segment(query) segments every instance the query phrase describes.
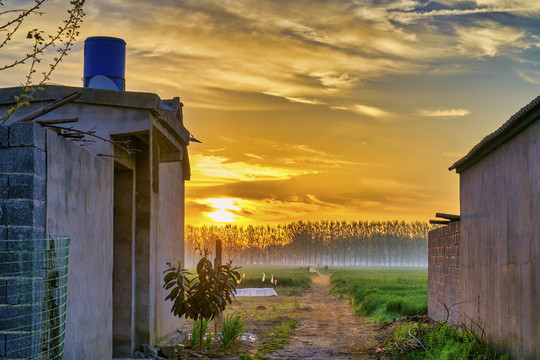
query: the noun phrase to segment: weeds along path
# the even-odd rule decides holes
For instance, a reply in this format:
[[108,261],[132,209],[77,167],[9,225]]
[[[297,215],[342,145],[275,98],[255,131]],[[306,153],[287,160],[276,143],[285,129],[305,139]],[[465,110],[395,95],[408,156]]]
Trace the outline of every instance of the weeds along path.
[[294,335],[290,340],[290,344],[282,349],[266,356],[271,359],[331,359],[335,360],[354,359],[374,359],[368,355],[368,349],[376,344],[375,336],[376,332],[376,325],[370,324],[363,318],[354,315],[354,311],[345,301],[329,295],[330,287],[330,276],[318,273],[313,281],[311,289],[298,299],[301,325],[295,329]]

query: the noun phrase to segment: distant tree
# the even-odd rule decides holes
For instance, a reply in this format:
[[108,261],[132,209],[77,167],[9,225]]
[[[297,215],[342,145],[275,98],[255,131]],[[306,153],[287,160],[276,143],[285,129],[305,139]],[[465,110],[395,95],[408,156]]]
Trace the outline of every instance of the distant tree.
[[243,264],[288,265],[327,265],[356,266],[360,265],[381,266],[427,265],[427,233],[433,226],[423,222],[375,221],[300,221],[273,226],[251,225],[245,227],[236,225],[216,226],[186,226],[186,257],[190,264],[197,260],[195,254],[197,249],[209,248],[215,238],[223,239],[224,258]]
[[[28,105],[34,94],[45,82],[49,80],[52,73],[69,51],[79,34],[78,30],[85,14],[83,10],[84,0],[72,0],[67,11],[68,15],[54,33],[46,34],[43,30],[34,27],[29,30],[24,30],[23,24],[28,24],[34,16],[43,15],[42,9],[43,4],[49,0],[35,0],[29,4],[27,8],[21,9],[17,3],[4,0],[0,0],[0,53],[5,52],[6,48],[17,32],[27,31],[26,37],[31,43],[28,51],[8,60],[4,64],[0,64],[0,71],[11,69],[26,64],[28,68],[26,77],[21,84],[21,93],[15,97],[16,104],[8,110],[7,114],[0,118],[0,125],[6,122],[16,110],[23,106]],[[48,67],[40,75],[36,75],[38,65],[43,59],[47,50],[57,47],[57,54],[48,63]]]

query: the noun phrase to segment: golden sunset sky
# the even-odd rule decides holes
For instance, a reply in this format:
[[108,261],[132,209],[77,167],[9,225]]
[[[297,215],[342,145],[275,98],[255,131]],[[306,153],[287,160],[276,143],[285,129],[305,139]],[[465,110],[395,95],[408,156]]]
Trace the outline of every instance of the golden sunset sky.
[[[437,212],[459,213],[459,177],[447,168],[540,92],[540,2],[536,0],[450,0],[318,1],[194,0],[188,1],[88,0],[78,43],[53,76],[50,82],[82,87],[83,41],[88,36],[110,36],[123,38],[127,43],[126,90],[153,92],[164,98],[179,96],[184,104],[185,125],[202,143],[189,145],[193,179],[186,183],[186,224],[273,224],[298,220],[429,220]],[[33,17],[32,27],[56,27],[64,14],[67,1],[50,1],[43,9],[45,15]],[[24,50],[28,44],[24,32],[0,53],[2,61]],[[0,87],[18,85],[24,78],[23,67],[0,74]],[[14,1],[21,6],[29,1]]]

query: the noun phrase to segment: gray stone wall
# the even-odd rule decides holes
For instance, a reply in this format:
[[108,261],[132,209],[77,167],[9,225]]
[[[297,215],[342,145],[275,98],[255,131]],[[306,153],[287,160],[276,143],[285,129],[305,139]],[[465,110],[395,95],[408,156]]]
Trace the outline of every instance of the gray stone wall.
[[460,222],[454,222],[450,224],[430,231],[428,237],[428,314],[430,318],[441,321],[447,320],[449,323],[460,324],[460,309],[459,305],[460,301],[459,277],[460,269]]
[[45,130],[41,126],[31,123],[18,123],[8,127],[0,125],[0,358],[27,358],[40,352],[40,328],[42,272],[42,260],[39,256],[43,249],[43,241],[31,241],[31,239],[41,239],[45,238],[46,164]]

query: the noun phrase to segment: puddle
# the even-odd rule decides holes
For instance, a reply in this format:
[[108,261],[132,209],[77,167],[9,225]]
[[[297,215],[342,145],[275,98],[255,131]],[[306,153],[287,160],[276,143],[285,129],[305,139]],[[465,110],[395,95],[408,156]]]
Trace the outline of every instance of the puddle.
[[[241,334],[243,335],[239,338],[239,341],[243,341],[247,342],[252,343],[256,342],[258,339],[256,335],[255,334],[246,332],[246,333]],[[212,340],[216,337],[214,337],[214,333],[205,333],[204,337],[203,335],[203,340],[207,340],[210,336]],[[192,331],[188,331],[187,334],[187,340],[189,341],[192,337]],[[218,339],[220,339],[222,334],[218,334]]]

